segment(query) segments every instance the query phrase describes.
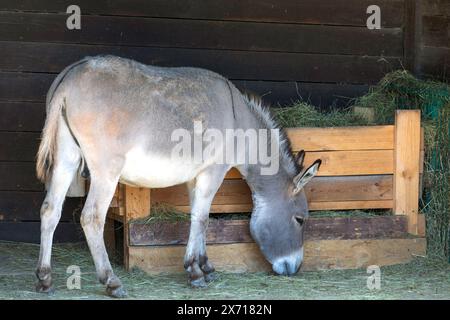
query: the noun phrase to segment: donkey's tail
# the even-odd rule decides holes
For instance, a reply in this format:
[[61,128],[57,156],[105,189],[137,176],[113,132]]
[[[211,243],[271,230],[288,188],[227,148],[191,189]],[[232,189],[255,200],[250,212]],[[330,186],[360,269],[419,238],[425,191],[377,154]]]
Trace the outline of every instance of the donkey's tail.
[[64,101],[60,101],[53,98],[51,102],[47,107],[47,115],[44,127],[42,133],[41,140],[38,151],[37,156],[37,160],[36,167],[37,177],[41,182],[45,183],[48,179],[54,162],[54,158],[56,147],[56,139],[61,111]]
[[47,95],[46,107],[47,115],[41,137],[41,141],[37,155],[36,169],[37,177],[43,183],[47,182],[50,176],[54,162],[54,160],[56,149],[56,139],[63,108],[65,105],[65,99],[58,89],[66,76],[73,68],[88,61],[89,56],[65,68],[57,77],[52,84]]

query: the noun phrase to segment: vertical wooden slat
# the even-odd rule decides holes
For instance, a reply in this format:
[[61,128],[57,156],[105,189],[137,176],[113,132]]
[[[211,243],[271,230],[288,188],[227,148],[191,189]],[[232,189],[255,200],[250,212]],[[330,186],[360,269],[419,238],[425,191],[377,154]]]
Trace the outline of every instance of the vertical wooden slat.
[[417,46],[416,39],[417,38],[416,33],[420,31],[416,29],[416,8],[418,5],[418,0],[405,0],[404,9],[404,25],[403,32],[404,30],[403,43],[404,48],[403,57],[403,65],[408,71],[415,72],[415,66],[416,44]]
[[150,189],[146,188],[138,188],[125,185],[125,210],[128,220],[142,218],[148,215],[150,211]]
[[124,204],[125,210],[123,226],[124,232],[124,267],[128,270],[130,265],[129,264],[129,222],[134,219],[138,219],[147,216],[150,212],[150,194],[151,190],[147,188],[138,188],[125,185],[124,188]]
[[398,110],[396,114],[395,129],[394,186],[394,213],[408,215],[408,232],[412,234],[418,234],[418,214],[419,192],[420,145],[420,110]]

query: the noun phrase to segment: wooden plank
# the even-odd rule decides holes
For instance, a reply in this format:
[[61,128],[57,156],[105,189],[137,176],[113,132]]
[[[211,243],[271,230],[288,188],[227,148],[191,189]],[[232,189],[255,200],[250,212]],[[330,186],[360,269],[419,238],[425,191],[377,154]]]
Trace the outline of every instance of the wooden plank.
[[296,152],[302,150],[307,152],[316,151],[340,151],[371,150],[379,150],[386,149],[390,150],[394,148],[394,126],[390,125],[384,126],[372,126],[350,127],[305,128],[289,128],[285,130],[291,143],[292,150]]
[[[296,23],[361,26],[366,26],[366,17],[365,12],[367,7],[373,3],[369,0],[348,0],[344,1],[328,0],[322,0],[318,2],[313,2],[290,0],[264,1],[242,0],[217,0],[213,2],[206,0],[186,0],[181,3],[177,0],[153,0],[149,2],[144,0],[120,1],[96,0],[98,1],[78,0],[77,4],[82,10],[83,15],[111,15],[141,17],[151,17],[189,19],[228,20],[229,21],[250,21]],[[52,13],[65,13],[68,6],[73,3],[68,0],[53,1],[47,0],[37,2],[30,0],[19,1],[9,0],[3,0],[0,4],[0,10],[26,11]],[[378,0],[377,4],[383,12],[381,24],[386,27],[401,27],[403,18],[403,0]]]
[[240,90],[252,93],[263,97],[264,101],[272,103],[273,106],[290,106],[295,101],[302,99],[309,101],[313,105],[326,109],[333,105],[340,107],[346,107],[348,104],[348,98],[356,98],[368,92],[368,84],[373,83],[371,79],[365,83],[367,84],[325,83],[293,82],[251,81],[242,81],[232,80]]
[[[40,222],[0,222],[0,240],[33,243],[40,243]],[[63,222],[58,224],[53,239],[55,243],[67,243],[84,241],[84,238],[81,226],[77,223]]]
[[116,234],[115,225],[115,221],[108,217],[105,219],[104,232],[104,241],[108,256],[113,257],[116,253],[117,248],[116,247],[116,240],[115,238]]
[[45,96],[52,82],[56,76],[56,74],[30,73],[20,73],[0,72],[0,100],[11,102],[12,101],[18,101],[25,102],[23,101],[45,103]]
[[441,15],[431,16],[426,15],[422,17],[422,44],[426,46],[437,47],[450,47],[449,33],[450,23],[450,17]]
[[393,150],[363,150],[361,151],[334,151],[330,152],[326,151],[320,152],[310,152],[306,153],[304,163],[306,167],[312,164],[317,159],[322,159],[322,164],[318,173],[317,176],[333,176],[348,175],[393,174]]
[[[273,24],[250,22],[195,20],[187,20],[156,18],[137,19],[130,17],[96,16],[83,15],[83,29],[75,32],[66,28],[67,14],[53,14],[0,12],[0,20],[2,24],[0,31],[0,40],[16,41],[55,42],[93,44],[111,44],[145,46],[221,49],[264,51],[283,51],[290,52],[348,54],[380,56],[378,55],[399,57],[403,54],[402,33],[402,28],[383,28],[374,33],[366,27],[287,24]],[[365,16],[363,11],[360,16]],[[34,27],[39,24],[39,28]]]
[[351,201],[362,201],[385,200],[389,200],[393,198],[392,190],[393,182],[391,175],[376,175],[372,176],[359,176],[337,177],[315,177],[305,188],[305,190],[308,201],[313,202]]
[[[365,209],[393,209],[393,200],[365,200],[363,201],[331,201],[309,202],[309,210],[313,211],[322,210],[342,210]],[[251,212],[253,207],[253,203],[247,203],[245,204],[224,204],[212,205],[210,211],[212,213],[242,213]],[[180,205],[174,207],[181,212],[190,213],[190,205]]]
[[40,141],[40,133],[9,132],[0,132],[0,161],[33,161],[35,160]]
[[[40,208],[43,202],[45,196],[45,192],[33,192],[11,191],[0,191],[0,221],[40,221]],[[62,212],[61,221],[63,222],[76,220],[81,212],[84,202],[81,198],[67,198],[64,203]]]
[[404,41],[404,54],[403,59],[405,68],[413,73],[416,71],[415,66],[416,32],[416,11],[417,1],[413,0],[405,0],[405,9],[404,14],[405,18],[403,43]]
[[[301,270],[353,269],[366,267],[370,265],[376,265],[380,266],[405,263],[411,261],[415,255],[425,255],[426,242],[424,238],[405,239],[323,240],[305,241],[305,259]],[[270,271],[271,267],[265,260],[255,243],[240,243],[235,244],[209,245],[207,249],[209,258],[218,271],[235,272],[253,272]],[[170,272],[185,272],[183,266],[183,259],[185,252],[185,246],[151,246],[147,247],[130,247],[130,267],[136,267],[148,273],[154,274]]]
[[313,202],[309,203],[309,209],[313,211],[316,210],[342,210],[365,209],[389,209],[393,208],[393,200],[374,200],[372,201],[368,200],[363,201],[349,201],[317,202]]
[[44,191],[44,186],[37,180],[35,170],[35,164],[32,162],[0,162],[0,191]]
[[29,131],[40,132],[43,128],[45,117],[45,107],[43,103],[21,102],[4,102],[0,101],[0,131]]
[[[348,102],[348,98],[358,96],[367,91],[368,85],[352,85],[307,83],[282,81],[284,82],[252,80],[233,80],[234,84],[243,91],[252,92],[264,97],[264,100],[276,104],[292,104],[292,101],[298,99],[300,94],[318,105],[328,106],[337,101],[343,106]],[[22,73],[0,72],[0,100],[17,101],[29,101],[43,103],[45,102],[45,96],[56,74],[34,73]],[[372,79],[370,82],[378,81],[380,79]],[[347,98],[337,97],[344,94]]]
[[107,217],[113,220],[117,221],[124,224],[125,216],[124,214],[125,212],[124,208],[109,208],[108,210]]
[[[0,60],[0,70],[9,71],[48,72],[59,72],[68,65],[86,56],[91,56],[101,54],[113,54],[134,59],[145,64],[155,64],[159,66],[186,66],[199,67],[213,70],[231,79],[248,80],[260,79],[275,81],[297,81],[366,83],[380,79],[385,73],[386,63],[400,67],[396,58],[392,59],[388,57],[383,61],[376,57],[350,55],[294,53],[290,52],[263,52],[220,50],[205,50],[182,48],[124,47],[125,46],[82,45],[55,43],[10,42],[0,42],[4,59]],[[301,90],[297,93],[303,95]]]
[[420,138],[421,134],[420,121],[420,110],[403,110],[396,112],[395,132],[395,161],[394,184],[394,210],[395,214],[400,214],[407,215],[409,219],[409,225],[408,229],[411,234],[418,234],[419,177],[420,159]]
[[426,233],[426,222],[425,215],[423,214],[419,214],[418,217],[418,230],[417,232],[418,236],[425,237]]
[[148,216],[150,213],[150,202],[151,204],[150,195],[150,189],[144,188],[133,187],[125,185],[125,191],[124,202],[125,210],[127,217],[127,221],[130,221],[132,219],[137,219]]
[[[306,221],[304,234],[305,240],[355,239],[384,238],[398,238],[406,236],[407,232],[407,218],[404,216],[381,216],[377,217],[355,217],[319,218],[310,218]],[[189,220],[179,222],[162,222],[147,224],[135,223],[131,223],[129,227],[129,235],[130,245],[135,246],[150,246],[187,244],[189,236],[190,224]],[[249,220],[234,220],[210,219],[206,237],[207,244],[241,243],[254,242],[249,230]]]
[[446,81],[450,80],[450,46],[446,48],[444,47],[437,47],[423,46],[418,54],[418,73],[425,77],[430,77]]
[[[325,177],[316,177],[305,188],[307,198],[311,202],[350,201],[381,200],[392,200],[392,176],[387,175],[379,176],[374,176]],[[252,202],[250,189],[244,180],[225,180],[217,192],[212,205],[224,205],[251,204]],[[189,195],[187,190],[184,185],[179,185],[173,187],[158,189],[152,189],[152,204],[165,203],[176,206],[184,206],[189,205]]]
[[450,16],[450,4],[448,1],[442,0],[425,0],[424,2],[423,0],[423,5],[421,6],[422,12],[423,15],[436,16],[443,15]]

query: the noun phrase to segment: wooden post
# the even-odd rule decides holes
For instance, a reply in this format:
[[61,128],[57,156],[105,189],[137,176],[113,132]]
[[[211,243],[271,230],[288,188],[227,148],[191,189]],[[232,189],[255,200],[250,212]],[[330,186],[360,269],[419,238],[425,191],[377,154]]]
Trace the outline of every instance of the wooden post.
[[138,188],[125,185],[125,195],[124,200],[125,204],[125,211],[128,222],[132,219],[137,219],[145,217],[149,215],[150,211],[150,189],[146,188]]
[[124,196],[124,205],[125,209],[123,225],[124,231],[124,267],[129,271],[129,224],[131,220],[145,217],[150,214],[150,189],[146,188],[138,188],[125,185]]
[[420,110],[399,110],[396,112],[395,129],[394,170],[394,214],[408,215],[408,233],[418,235],[418,223],[419,183],[420,155],[420,141],[421,137],[420,118]]

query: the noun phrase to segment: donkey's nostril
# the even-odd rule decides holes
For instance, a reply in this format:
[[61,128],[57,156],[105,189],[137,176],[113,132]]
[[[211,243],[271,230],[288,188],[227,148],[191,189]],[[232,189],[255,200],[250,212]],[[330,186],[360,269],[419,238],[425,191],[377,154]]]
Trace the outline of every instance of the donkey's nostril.
[[281,259],[273,263],[272,267],[275,273],[279,274],[280,275],[290,276],[294,274],[298,271],[298,267],[295,262],[291,261],[288,259]]
[[285,267],[285,271],[284,275],[286,275],[290,276],[291,275],[290,270],[290,266],[287,260],[286,259],[284,263]]

